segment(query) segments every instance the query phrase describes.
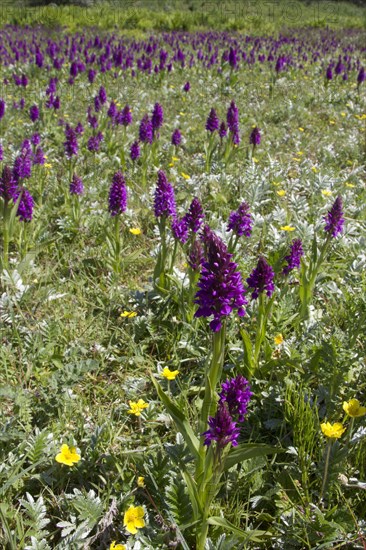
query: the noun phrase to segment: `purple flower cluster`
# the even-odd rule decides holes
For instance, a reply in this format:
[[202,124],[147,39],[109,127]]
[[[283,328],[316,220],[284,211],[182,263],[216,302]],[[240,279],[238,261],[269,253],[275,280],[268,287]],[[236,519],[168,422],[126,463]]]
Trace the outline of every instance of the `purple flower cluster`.
[[127,190],[125,180],[123,175],[121,171],[119,171],[114,174],[111,185],[109,193],[109,211],[113,217],[122,213],[125,212],[127,205]]
[[204,259],[203,249],[201,244],[199,240],[194,240],[189,251],[187,260],[190,267],[195,271],[197,271],[200,267]]
[[72,180],[70,184],[69,189],[70,194],[75,195],[82,195],[84,192],[84,188],[83,184],[82,179],[75,174],[74,174]]
[[100,132],[99,132],[95,135],[90,137],[88,141],[87,147],[90,152],[95,152],[99,151],[101,143],[102,142],[104,138],[102,133]]
[[219,119],[216,112],[214,108],[212,108],[207,119],[205,129],[211,133],[212,133],[218,130],[219,128]]
[[36,105],[31,106],[31,107],[29,112],[31,121],[34,122],[38,120],[40,115],[38,106]]
[[184,218],[178,219],[180,218],[175,218],[172,223],[171,226],[172,232],[175,239],[176,239],[183,244],[188,241],[188,229],[186,221]]
[[134,141],[131,145],[130,150],[130,157],[132,161],[133,161],[137,160],[140,157],[141,153],[139,143],[138,141]]
[[250,400],[253,394],[250,389],[249,382],[242,375],[238,375],[237,377],[229,379],[222,383],[222,390],[219,395],[220,396],[219,403],[226,403],[230,414],[233,417],[237,416],[239,422],[243,422],[244,418],[247,413],[247,408]]
[[162,106],[158,103],[155,103],[152,114],[151,121],[154,135],[156,134],[157,130],[159,130],[161,127],[163,123],[164,117],[163,110]]
[[116,118],[118,124],[122,125],[126,127],[130,125],[132,122],[132,115],[131,110],[129,105],[126,105],[118,114]]
[[261,135],[260,130],[258,127],[254,127],[250,134],[249,143],[253,145],[254,147],[260,145],[261,141]]
[[16,158],[14,162],[13,171],[13,176],[17,182],[22,179],[30,178],[32,171],[32,152],[29,141],[23,144],[21,152]]
[[171,141],[172,145],[176,147],[178,147],[181,143],[182,138],[181,133],[179,129],[175,129],[172,134]]
[[249,212],[249,206],[246,202],[242,202],[237,211],[231,212],[228,223],[227,230],[228,231],[232,230],[235,235],[240,236],[244,235],[250,237],[252,229],[252,218]]
[[162,216],[176,218],[176,206],[175,199],[174,190],[172,186],[168,181],[164,171],[160,170],[158,173],[158,181],[154,196],[154,212],[156,217],[160,217]]
[[290,249],[290,253],[285,258],[286,263],[287,261],[287,266],[284,267],[282,271],[283,275],[287,275],[294,269],[300,267],[301,258],[304,254],[302,243],[301,239],[293,239]]
[[139,132],[139,141],[151,144],[153,141],[153,134],[154,136],[153,126],[151,120],[150,120],[148,115],[146,114],[143,118],[140,123]]
[[77,156],[78,154],[78,148],[77,135],[74,129],[68,124],[67,123],[65,130],[65,137],[66,139],[64,143],[65,151],[67,158],[71,159],[72,156]]
[[229,107],[227,114],[227,125],[229,130],[231,134],[233,143],[237,145],[240,143],[239,122],[239,114],[238,109],[234,101],[232,101]]
[[271,266],[267,262],[265,258],[261,256],[258,261],[257,266],[250,275],[247,279],[248,286],[253,289],[252,295],[252,299],[258,298],[259,294],[265,291],[268,297],[271,297],[273,293],[275,288],[274,283],[274,272]]
[[201,435],[205,436],[204,445],[210,446],[213,441],[215,441],[218,447],[222,449],[223,448],[230,443],[234,446],[238,445],[237,441],[240,434],[240,430],[230,415],[228,408],[224,403],[220,403],[214,417],[209,417],[208,421],[209,429]]
[[188,227],[192,232],[197,233],[202,225],[202,221],[204,217],[203,209],[201,204],[197,197],[194,197],[191,203],[187,213],[185,214],[184,219]]
[[214,417],[209,417],[208,421],[209,429],[202,434],[205,438],[204,445],[209,446],[214,440],[220,449],[231,443],[233,446],[237,446],[240,432],[237,422],[243,422],[247,413],[247,408],[252,395],[248,381],[243,376],[239,375],[236,378],[228,379],[222,383],[222,389],[219,395],[219,401],[217,410]]
[[196,294],[195,301],[199,306],[194,317],[214,317],[210,324],[211,331],[217,332],[221,329],[223,317],[230,315],[233,309],[237,309],[238,315],[242,317],[245,313],[244,306],[247,302],[240,272],[237,269],[237,264],[231,261],[232,256],[227,250],[227,248],[223,241],[207,226],[205,226],[202,238],[206,251],[205,256],[205,260],[202,265],[201,275],[198,284],[199,289]]
[[[21,197],[18,205],[17,216],[19,217],[20,221],[29,222],[33,219],[33,212],[34,202],[33,198],[29,192],[25,187],[20,190]],[[16,199],[18,201],[19,192]]]
[[342,233],[345,220],[344,219],[342,200],[341,196],[338,196],[335,201],[332,207],[328,212],[327,216],[323,217],[326,223],[324,230],[328,233],[334,238],[338,235]]
[[17,191],[17,182],[13,175],[13,173],[10,167],[5,165],[3,168],[2,173],[0,179],[0,197],[4,199],[7,203],[11,200],[16,201]]

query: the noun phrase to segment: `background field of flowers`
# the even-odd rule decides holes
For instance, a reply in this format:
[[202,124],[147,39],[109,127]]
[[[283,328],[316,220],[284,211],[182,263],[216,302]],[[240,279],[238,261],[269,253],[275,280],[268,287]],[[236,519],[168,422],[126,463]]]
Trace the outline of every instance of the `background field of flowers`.
[[[214,333],[226,329],[222,382],[240,375],[250,379],[251,398],[239,429],[226,418],[226,408],[196,435],[207,447],[220,448],[216,427],[226,423],[232,442],[263,446],[263,456],[249,455],[223,473],[209,511],[217,519],[210,524],[207,548],[365,548],[366,465],[365,378],[366,278],[366,55],[365,9],[343,3],[279,4],[288,16],[238,13],[238,4],[229,2],[226,11],[192,2],[179,6],[172,1],[168,8],[129,4],[123,12],[111,3],[87,8],[71,6],[22,9],[3,3],[0,36],[0,202],[1,219],[0,328],[1,417],[0,448],[0,547],[13,549],[80,548],[195,548],[192,505],[182,464],[192,464],[189,448],[156,390],[157,384],[196,427],[205,401],[202,387]],[[228,304],[226,290],[211,298],[216,278],[224,273],[233,287]],[[207,254],[196,296],[203,255]]]

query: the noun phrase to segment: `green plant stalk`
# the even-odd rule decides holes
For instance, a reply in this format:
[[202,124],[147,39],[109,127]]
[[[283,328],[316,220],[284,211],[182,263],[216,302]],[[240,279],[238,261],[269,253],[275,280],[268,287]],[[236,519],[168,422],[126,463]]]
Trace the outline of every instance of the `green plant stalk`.
[[323,262],[329,246],[332,236],[328,234],[324,243],[321,250],[319,257],[314,263],[312,259],[309,264],[308,275],[304,269],[301,279],[301,292],[300,296],[301,302],[300,316],[300,320],[304,320],[308,318],[309,312],[309,307],[313,298],[313,294],[316,278],[319,272],[321,265]]
[[173,253],[171,259],[169,271],[170,274],[174,273],[173,272],[175,261],[176,256],[178,247],[178,241],[176,238],[174,244]]
[[[161,242],[157,261],[154,272],[154,284],[160,288],[165,290],[166,286],[165,268],[167,256],[166,231],[166,216],[162,216],[159,220],[158,224]],[[158,284],[156,283],[158,279]]]
[[[224,358],[226,327],[224,320],[220,331],[213,333],[212,340],[212,352],[210,364],[205,377],[205,387],[204,400],[202,406],[201,414],[199,422],[199,433],[201,434],[207,430],[208,416],[213,416],[215,412],[217,404],[216,399],[216,386],[221,377]],[[206,454],[204,446],[204,441],[202,436],[200,440],[199,457],[196,467],[196,474],[195,478],[197,482],[201,481],[204,474],[204,467]]]
[[7,269],[8,267],[9,241],[10,243],[9,228],[9,212],[8,201],[4,199],[3,210],[3,269]]
[[121,151],[121,165],[123,170],[125,170],[126,166],[125,150],[126,140],[126,128],[127,127],[123,126],[122,136]]
[[267,323],[271,313],[274,300],[274,296],[272,296],[266,306],[264,293],[262,292],[259,297],[258,312],[258,326],[256,334],[253,357],[253,364],[254,372],[252,372],[252,377],[259,366],[259,362],[262,344],[264,340],[266,331]]
[[332,439],[329,439],[326,450],[324,472],[322,485],[319,500],[320,504],[322,500],[326,489],[328,477],[329,463],[330,455],[332,444],[333,443]]
[[120,216],[117,214],[114,218],[114,229],[115,247],[114,268],[115,273],[118,274],[120,273],[120,266],[121,268],[120,262],[121,241],[120,236]]
[[221,449],[216,445],[213,455],[213,460],[212,464],[208,464],[204,471],[203,480],[200,489],[200,493],[202,496],[202,517],[200,521],[200,529],[197,536],[196,546],[197,550],[204,550],[207,538],[209,525],[208,524],[209,512],[211,504],[218,491],[218,486],[223,470],[223,463],[221,459]]

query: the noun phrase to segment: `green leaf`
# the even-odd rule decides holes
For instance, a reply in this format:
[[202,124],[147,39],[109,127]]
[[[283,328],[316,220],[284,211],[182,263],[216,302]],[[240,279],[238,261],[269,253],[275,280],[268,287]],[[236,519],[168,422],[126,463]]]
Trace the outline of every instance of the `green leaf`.
[[253,368],[253,349],[251,341],[248,333],[246,330],[242,329],[240,332],[243,341],[244,347],[243,351],[244,355],[244,363],[247,367],[250,374],[252,374],[254,369]]
[[246,542],[250,541],[259,543],[263,542],[263,536],[269,536],[268,532],[260,530],[245,531],[235,526],[228,521],[223,518],[219,517],[212,517],[208,519],[208,525],[218,526],[223,528],[229,530],[242,539]]
[[151,378],[160,399],[165,406],[169,413],[172,417],[176,425],[177,429],[181,432],[188,447],[195,458],[199,458],[199,441],[192,429],[186,417],[183,413],[171,400],[163,390],[160,385],[151,374]]
[[249,459],[283,452],[285,451],[281,448],[277,448],[269,445],[252,443],[246,443],[232,449],[226,458],[224,468],[224,470],[228,470],[236,464],[244,461]]

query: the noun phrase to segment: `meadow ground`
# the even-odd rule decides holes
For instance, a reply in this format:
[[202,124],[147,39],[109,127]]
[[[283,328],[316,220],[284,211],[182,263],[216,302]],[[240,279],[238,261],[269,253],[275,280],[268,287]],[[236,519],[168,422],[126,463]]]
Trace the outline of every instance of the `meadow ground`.
[[245,4],[245,13],[234,3],[191,3],[126,4],[122,10],[104,3],[89,9],[75,6],[22,9],[3,3],[0,36],[1,80],[0,105],[0,361],[1,385],[0,547],[8,549],[166,549],[279,549],[366,548],[366,423],[365,333],[366,325],[366,54],[365,9],[342,3],[277,3],[267,16],[268,5]]

